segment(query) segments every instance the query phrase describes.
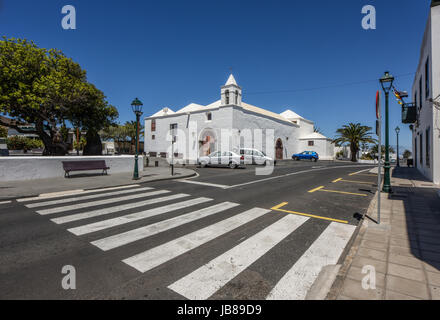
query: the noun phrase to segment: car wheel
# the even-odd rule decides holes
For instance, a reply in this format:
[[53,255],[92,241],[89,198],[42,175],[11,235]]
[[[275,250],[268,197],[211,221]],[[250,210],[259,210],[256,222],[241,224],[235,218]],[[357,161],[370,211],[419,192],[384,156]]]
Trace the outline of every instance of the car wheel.
[[202,168],[204,168],[208,165],[207,164],[206,162],[201,162],[201,164],[200,164]]
[[316,162],[317,162],[318,159],[317,158],[313,158],[313,161]]
[[233,162],[232,161],[229,163],[229,167],[232,169],[234,169],[238,166]]

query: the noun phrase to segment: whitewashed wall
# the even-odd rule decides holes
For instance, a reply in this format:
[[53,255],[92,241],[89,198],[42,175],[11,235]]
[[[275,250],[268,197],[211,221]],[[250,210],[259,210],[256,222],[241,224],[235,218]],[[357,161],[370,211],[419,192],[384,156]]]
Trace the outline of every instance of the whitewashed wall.
[[[262,150],[263,151],[273,158],[275,157],[275,143],[278,138],[283,142],[283,159],[289,159],[293,153],[297,152],[299,145],[298,141],[300,134],[300,129],[298,125],[279,120],[259,114],[254,113],[235,106],[234,110],[233,127],[243,129],[250,129],[253,133],[257,129],[263,129]],[[272,146],[266,146],[266,139],[265,130],[268,129],[274,129],[274,138]]]
[[[62,161],[89,160],[105,160],[108,167],[110,167],[107,174],[124,173],[129,173],[134,171],[134,156],[124,155],[120,156],[92,156],[70,157],[48,157],[36,156],[0,157],[0,182],[9,181],[20,181],[49,178],[64,177],[64,172],[62,164]],[[83,171],[71,172],[72,175],[80,173],[101,173],[103,170],[92,170],[90,171]],[[143,157],[139,156],[138,165],[140,173],[143,170]]]
[[[412,149],[414,161],[419,171],[429,179],[438,184],[440,183],[440,111],[432,107],[432,104],[426,100],[425,93],[425,64],[429,56],[429,69],[430,93],[429,98],[436,98],[440,93],[440,6],[432,7],[427,23],[420,52],[420,59],[412,89],[412,101],[422,105],[419,115],[418,127],[414,126],[412,134]],[[430,128],[430,163],[429,168],[426,164],[426,129]],[[419,79],[422,78],[422,100],[420,103],[419,94]],[[423,134],[422,145],[422,163],[420,160],[421,156],[420,151],[420,135]],[[414,142],[417,138],[417,143]]]
[[[307,151],[313,151],[318,153],[320,161],[321,160],[334,160],[335,157],[334,146],[329,139],[301,139],[300,141],[300,145],[301,151],[298,152]],[[314,146],[308,146],[308,141],[314,141]]]

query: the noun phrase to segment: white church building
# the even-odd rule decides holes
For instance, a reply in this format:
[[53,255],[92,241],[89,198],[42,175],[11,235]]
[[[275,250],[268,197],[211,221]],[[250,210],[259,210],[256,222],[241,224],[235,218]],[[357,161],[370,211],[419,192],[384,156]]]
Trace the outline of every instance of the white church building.
[[[302,117],[291,110],[287,110],[279,114],[245,103],[242,99],[242,90],[231,73],[225,85],[221,87],[221,99],[207,105],[192,103],[175,112],[169,108],[165,108],[145,119],[145,139],[144,150],[146,154],[152,157],[156,156],[170,158],[173,152],[175,158],[191,162],[196,161],[198,157],[220,150],[224,151],[228,150],[237,152],[240,147],[257,149],[276,159],[290,159],[292,154],[304,151],[316,151],[319,155],[321,160],[334,160],[334,146],[330,139],[319,133],[314,132],[314,122]],[[172,136],[177,138],[172,146]]]

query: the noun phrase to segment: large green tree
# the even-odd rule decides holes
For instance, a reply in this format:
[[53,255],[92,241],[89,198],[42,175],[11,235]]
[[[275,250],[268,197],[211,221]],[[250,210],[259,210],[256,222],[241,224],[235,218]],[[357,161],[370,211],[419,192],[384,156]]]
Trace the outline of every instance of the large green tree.
[[357,154],[360,149],[360,145],[363,143],[375,143],[376,141],[372,136],[371,127],[362,125],[359,123],[350,123],[347,125],[345,125],[341,128],[337,129],[336,133],[338,135],[333,141],[337,147],[345,144],[349,144],[351,153],[351,161],[356,162],[357,160]]
[[114,121],[118,115],[116,108],[108,104],[103,93],[87,81],[86,71],[71,59],[67,57],[59,50],[38,48],[33,42],[21,39],[8,39],[4,37],[0,42],[0,112],[12,118],[14,121],[7,123],[3,123],[0,117],[0,125],[5,125],[13,128],[22,133],[19,124],[24,122],[35,124],[35,132],[43,142],[45,155],[63,155],[67,153],[68,145],[61,129],[68,120],[73,126],[87,130],[88,150],[84,150],[84,154],[101,154],[101,143],[97,132]]

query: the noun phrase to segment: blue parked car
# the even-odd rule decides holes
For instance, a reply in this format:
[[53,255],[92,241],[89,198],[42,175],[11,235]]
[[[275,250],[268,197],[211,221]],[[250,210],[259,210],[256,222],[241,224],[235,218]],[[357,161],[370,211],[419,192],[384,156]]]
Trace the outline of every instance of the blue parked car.
[[313,151],[305,151],[298,154],[293,154],[292,157],[293,160],[297,160],[298,161],[304,159],[314,161],[318,161],[319,157],[318,153]]

